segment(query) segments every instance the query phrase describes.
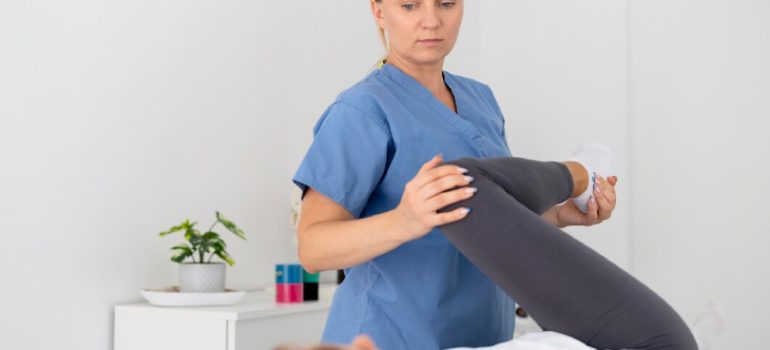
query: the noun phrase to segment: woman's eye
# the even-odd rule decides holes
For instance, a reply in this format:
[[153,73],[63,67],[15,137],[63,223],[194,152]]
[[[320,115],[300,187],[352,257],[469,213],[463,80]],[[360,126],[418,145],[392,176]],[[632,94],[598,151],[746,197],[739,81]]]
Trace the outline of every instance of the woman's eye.
[[413,10],[416,6],[416,5],[412,3],[407,3],[409,4],[403,4],[402,7],[403,8],[407,10]]
[[443,1],[439,3],[440,6],[444,8],[450,8],[454,6],[455,4],[455,2],[447,1]]

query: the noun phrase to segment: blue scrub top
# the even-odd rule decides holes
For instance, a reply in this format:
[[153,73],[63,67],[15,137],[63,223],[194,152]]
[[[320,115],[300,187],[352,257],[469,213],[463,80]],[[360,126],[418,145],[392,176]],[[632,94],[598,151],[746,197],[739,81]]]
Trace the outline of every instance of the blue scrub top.
[[[304,191],[309,186],[342,206],[356,218],[363,218],[394,209],[399,203],[406,183],[414,177],[423,164],[439,153],[443,153],[445,161],[466,157],[480,158],[510,156],[504,130],[504,117],[489,87],[474,80],[443,72],[445,82],[454,95],[458,114],[451,110],[414,79],[393,65],[386,64],[341,94],[322,115],[313,129],[314,139],[292,181]],[[514,302],[445,239],[437,227],[424,237],[404,244],[392,251],[346,270],[346,277],[335,293],[322,339],[324,343],[349,344],[358,334],[369,334],[380,349],[440,349],[462,346],[487,346],[512,339],[514,324]]]

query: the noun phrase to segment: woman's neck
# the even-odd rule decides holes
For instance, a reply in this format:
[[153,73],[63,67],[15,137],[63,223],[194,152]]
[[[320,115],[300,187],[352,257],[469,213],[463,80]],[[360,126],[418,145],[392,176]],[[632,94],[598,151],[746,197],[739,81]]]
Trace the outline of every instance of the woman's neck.
[[442,94],[447,89],[443,77],[443,59],[435,64],[427,65],[417,65],[400,58],[396,55],[388,55],[387,59],[387,63],[391,64],[416,80],[423,86],[430,91],[433,95],[438,96]]

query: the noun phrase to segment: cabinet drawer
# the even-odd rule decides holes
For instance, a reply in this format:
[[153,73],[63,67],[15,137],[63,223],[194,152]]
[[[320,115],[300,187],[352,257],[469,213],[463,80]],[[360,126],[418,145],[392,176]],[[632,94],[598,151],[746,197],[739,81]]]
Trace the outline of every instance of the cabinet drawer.
[[275,316],[267,318],[258,318],[245,320],[229,321],[234,331],[230,338],[235,342],[229,346],[227,350],[243,350],[264,349],[268,350],[278,345],[289,342],[304,345],[319,343],[328,312],[328,310],[319,310],[317,311]]
[[141,314],[124,312],[115,314],[114,350],[164,350],[173,349],[196,350],[227,350],[227,321],[214,319],[190,318],[174,316]]

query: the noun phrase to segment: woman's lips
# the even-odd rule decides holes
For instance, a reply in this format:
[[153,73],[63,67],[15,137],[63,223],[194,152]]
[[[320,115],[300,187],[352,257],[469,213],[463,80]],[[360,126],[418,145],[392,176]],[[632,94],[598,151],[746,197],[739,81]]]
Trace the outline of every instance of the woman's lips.
[[419,43],[428,46],[436,46],[443,42],[443,39],[421,39],[423,40],[418,40]]

